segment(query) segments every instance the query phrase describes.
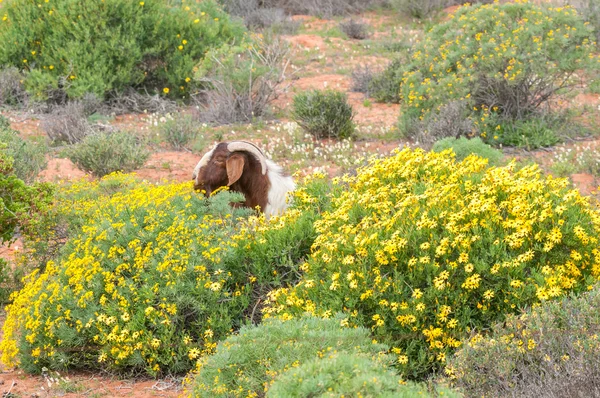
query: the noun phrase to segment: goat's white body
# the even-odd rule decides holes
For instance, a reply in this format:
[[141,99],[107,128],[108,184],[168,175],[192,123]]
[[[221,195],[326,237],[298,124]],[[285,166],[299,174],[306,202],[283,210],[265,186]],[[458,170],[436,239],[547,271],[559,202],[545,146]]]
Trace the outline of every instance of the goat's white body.
[[291,176],[284,176],[282,167],[267,159],[266,161],[267,165],[267,173],[270,183],[270,187],[268,193],[268,200],[266,208],[264,212],[267,217],[274,215],[282,214],[288,208],[288,200],[287,196],[288,192],[295,190],[296,186]]

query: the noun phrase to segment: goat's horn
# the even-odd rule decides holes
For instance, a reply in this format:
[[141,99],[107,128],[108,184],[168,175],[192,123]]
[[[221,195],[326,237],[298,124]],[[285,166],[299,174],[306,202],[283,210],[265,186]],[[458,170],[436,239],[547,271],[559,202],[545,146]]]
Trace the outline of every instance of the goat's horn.
[[241,151],[245,151],[249,152],[255,156],[259,160],[261,164],[262,174],[266,174],[267,170],[267,167],[265,155],[262,152],[258,147],[251,143],[243,141],[235,141],[229,143],[227,147],[228,151],[232,152]]

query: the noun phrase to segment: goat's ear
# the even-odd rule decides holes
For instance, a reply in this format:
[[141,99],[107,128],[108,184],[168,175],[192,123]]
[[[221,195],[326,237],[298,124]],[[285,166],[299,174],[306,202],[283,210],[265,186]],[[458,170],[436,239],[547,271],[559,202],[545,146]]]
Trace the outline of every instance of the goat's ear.
[[240,179],[244,168],[245,160],[244,156],[239,153],[233,153],[226,161],[226,167],[228,179],[228,186],[230,186]]

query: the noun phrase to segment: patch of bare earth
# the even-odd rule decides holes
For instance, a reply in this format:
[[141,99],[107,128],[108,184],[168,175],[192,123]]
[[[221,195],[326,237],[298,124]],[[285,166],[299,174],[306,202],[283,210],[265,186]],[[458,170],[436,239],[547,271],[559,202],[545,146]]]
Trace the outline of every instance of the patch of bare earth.
[[49,158],[47,168],[40,173],[38,177],[41,181],[48,182],[55,182],[75,180],[80,179],[87,176],[87,174],[76,167],[69,159],[63,158]]
[[[59,383],[50,381],[49,377],[28,375],[19,370],[1,370],[0,375],[0,391],[3,397],[29,397],[33,398],[60,397],[70,398],[81,397],[128,397],[132,398],[153,397],[179,397],[182,392],[181,381],[172,379],[158,380],[129,379],[123,380],[114,377],[88,373],[78,373],[72,372],[59,374],[63,380]],[[57,374],[52,374],[55,381]],[[0,322],[3,322],[3,315]]]
[[8,118],[10,122],[11,128],[19,132],[21,136],[26,137],[33,137],[44,136],[45,134],[40,126],[40,120],[30,114],[25,113],[21,112],[2,112],[2,115]]
[[181,182],[190,181],[192,177],[192,172],[199,160],[201,156],[187,152],[166,151],[152,154],[144,167],[136,171],[137,176],[150,181],[158,182],[164,179]]

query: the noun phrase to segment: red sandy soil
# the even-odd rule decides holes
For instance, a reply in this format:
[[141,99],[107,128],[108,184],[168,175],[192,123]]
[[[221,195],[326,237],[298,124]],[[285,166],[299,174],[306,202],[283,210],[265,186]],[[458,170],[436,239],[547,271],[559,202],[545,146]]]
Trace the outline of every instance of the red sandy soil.
[[21,397],[41,398],[52,397],[63,397],[67,398],[84,397],[129,397],[133,398],[150,397],[175,397],[182,396],[181,380],[166,379],[162,380],[120,380],[114,377],[106,376],[101,376],[97,374],[73,373],[60,373],[61,377],[68,378],[68,381],[60,384],[52,383],[46,378],[42,376],[32,376],[20,371],[0,371],[0,391],[3,397],[8,396],[12,398]]

